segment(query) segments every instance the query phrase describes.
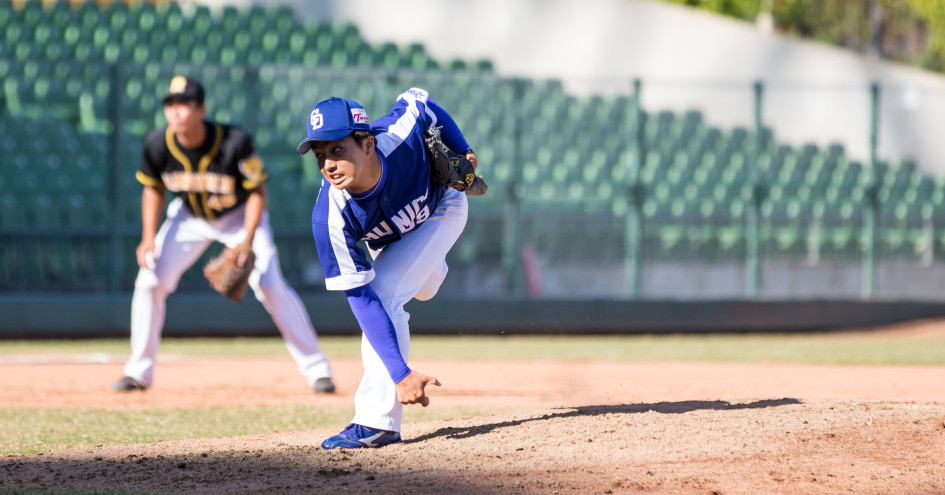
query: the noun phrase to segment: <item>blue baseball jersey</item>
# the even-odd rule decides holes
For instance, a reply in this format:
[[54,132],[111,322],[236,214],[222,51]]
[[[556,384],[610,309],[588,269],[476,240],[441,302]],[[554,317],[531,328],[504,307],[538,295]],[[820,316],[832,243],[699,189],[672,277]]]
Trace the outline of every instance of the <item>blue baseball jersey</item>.
[[373,268],[359,242],[364,241],[371,250],[379,249],[399,239],[418,227],[432,215],[445,190],[431,182],[429,161],[424,142],[425,132],[431,127],[444,126],[443,141],[450,149],[466,151],[469,147],[450,116],[434,102],[424,90],[413,88],[401,94],[388,114],[378,119],[371,125],[382,167],[382,174],[377,186],[364,197],[354,197],[348,191],[336,189],[324,178],[312,213],[312,226],[318,254],[328,290],[348,290],[368,284],[375,278]]

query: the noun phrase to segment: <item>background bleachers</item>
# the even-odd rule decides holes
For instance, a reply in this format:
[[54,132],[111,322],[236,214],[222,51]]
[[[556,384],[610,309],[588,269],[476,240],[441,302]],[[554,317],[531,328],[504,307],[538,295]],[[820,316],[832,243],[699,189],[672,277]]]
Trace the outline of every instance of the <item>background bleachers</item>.
[[[567,95],[559,82],[500,78],[487,61],[433,60],[422,45],[369,44],[352,24],[329,22],[302,23],[291,10],[283,6],[210,9],[206,6],[160,3],[26,2],[17,10],[11,2],[0,2],[0,237],[0,290],[53,287],[97,290],[130,288],[134,275],[133,249],[140,231],[140,186],[133,180],[145,134],[165,124],[159,100],[172,76],[183,72],[204,81],[209,115],[215,120],[240,124],[254,135],[256,147],[270,170],[270,208],[287,276],[298,286],[319,288],[308,226],[319,178],[312,165],[294,155],[306,110],[315,102],[331,95],[358,99],[373,117],[384,113],[399,92],[411,86],[423,87],[456,118],[478,154],[491,189],[488,195],[475,199],[466,238],[451,256],[468,263],[500,263],[510,200],[520,216],[517,233],[545,264],[620,266],[627,248],[623,227],[628,210],[632,167],[638,171],[644,262],[738,263],[746,257],[746,217],[755,193],[751,170],[756,167],[761,191],[761,251],[766,259],[818,263],[824,260],[857,261],[865,246],[861,235],[864,205],[875,189],[882,232],[877,252],[881,257],[925,264],[945,252],[944,181],[924,174],[909,160],[882,161],[875,170],[847,159],[842,146],[790,145],[777,142],[776,123],[759,137],[746,128],[712,126],[695,110],[679,113],[638,108],[634,96]],[[181,287],[204,284],[191,272]]]

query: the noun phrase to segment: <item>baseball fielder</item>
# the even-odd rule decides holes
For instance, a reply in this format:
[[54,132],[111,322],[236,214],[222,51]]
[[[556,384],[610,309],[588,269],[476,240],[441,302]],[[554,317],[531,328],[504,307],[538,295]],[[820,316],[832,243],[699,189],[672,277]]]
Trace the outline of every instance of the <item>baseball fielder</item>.
[[[144,186],[142,194],[142,239],[135,252],[140,269],[136,279],[131,310],[131,355],[124,368],[124,377],[112,385],[111,390],[125,392],[145,389],[152,385],[155,363],[165,318],[165,300],[176,288],[181,276],[214,241],[254,252],[256,261],[248,282],[257,298],[271,315],[301,373],[316,393],[331,393],[335,389],[327,360],[319,347],[317,337],[304,306],[282,275],[266,208],[266,172],[252,145],[251,137],[238,128],[205,120],[204,89],[198,81],[178,76],[172,80],[163,104],[168,124],[166,129],[152,132],[146,139],[140,169],[135,176]],[[177,196],[168,205],[166,218],[158,229],[167,190]],[[243,254],[238,262],[240,266],[247,261]]]
[[[363,333],[362,344],[363,377],[355,397],[355,415],[349,427],[322,442],[322,449],[377,447],[401,441],[402,404],[430,404],[424,388],[428,385],[441,385],[437,379],[407,367],[410,337],[404,304],[413,298],[426,301],[434,296],[447,274],[446,255],[463,231],[467,217],[467,200],[463,192],[431,182],[430,163],[424,144],[425,133],[434,126],[441,127],[443,143],[475,164],[477,159],[453,119],[422,90],[414,88],[402,93],[388,114],[371,124],[363,107],[355,101],[334,97],[316,104],[306,117],[307,136],[296,149],[301,156],[312,150],[323,179],[312,217],[313,233],[328,290],[343,290]],[[358,245],[365,241],[371,257]]]

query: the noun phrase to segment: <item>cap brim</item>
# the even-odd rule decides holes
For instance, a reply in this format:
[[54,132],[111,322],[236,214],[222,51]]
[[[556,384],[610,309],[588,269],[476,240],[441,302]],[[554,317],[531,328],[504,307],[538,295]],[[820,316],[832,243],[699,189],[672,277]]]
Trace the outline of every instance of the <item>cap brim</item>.
[[312,143],[316,140],[306,138],[301,141],[298,145],[297,150],[298,155],[303,155],[307,153],[311,148]]
[[321,141],[333,141],[343,139],[352,133],[354,129],[338,129],[340,130],[322,131],[314,133],[300,142],[297,147],[297,153],[300,155],[304,155],[310,150],[313,143]]
[[168,94],[163,98],[162,102],[165,104],[173,100],[185,102],[192,101],[196,101],[197,99],[195,96],[182,94]]

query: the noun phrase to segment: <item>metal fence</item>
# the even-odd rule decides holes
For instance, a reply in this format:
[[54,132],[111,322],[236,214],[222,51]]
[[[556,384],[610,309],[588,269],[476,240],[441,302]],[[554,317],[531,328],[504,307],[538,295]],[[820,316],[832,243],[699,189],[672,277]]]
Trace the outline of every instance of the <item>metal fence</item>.
[[[822,88],[768,88],[763,85],[692,83],[715,106],[721,101],[742,120],[711,119],[709,110],[649,107],[647,91],[673,93],[675,85],[628,81],[624,94],[571,96],[557,82],[501,78],[489,69],[402,71],[309,67],[293,65],[81,64],[0,61],[4,93],[0,129],[0,291],[131,291],[136,270],[133,252],[140,236],[140,186],[134,179],[145,133],[165,125],[159,101],[172,75],[185,73],[205,82],[209,119],[239,124],[253,134],[256,147],[270,171],[270,210],[285,277],[300,291],[324,291],[310,230],[310,214],[320,178],[312,162],[294,154],[309,107],[328,96],[345,96],[361,102],[373,118],[386,112],[399,91],[421,86],[454,116],[476,151],[491,191],[486,196],[471,198],[468,228],[448,257],[452,272],[443,293],[518,297],[652,299],[830,298],[939,299],[945,294],[945,219],[942,212],[944,183],[901,157],[876,157],[880,86],[844,89],[840,94],[856,100],[866,118],[851,134],[863,136],[871,155],[858,160],[826,136],[823,143],[778,141],[786,122],[791,99],[818,98]],[[181,291],[205,286],[196,267],[181,280]],[[838,142],[852,131],[838,128]],[[823,112],[833,112],[826,97]]]

